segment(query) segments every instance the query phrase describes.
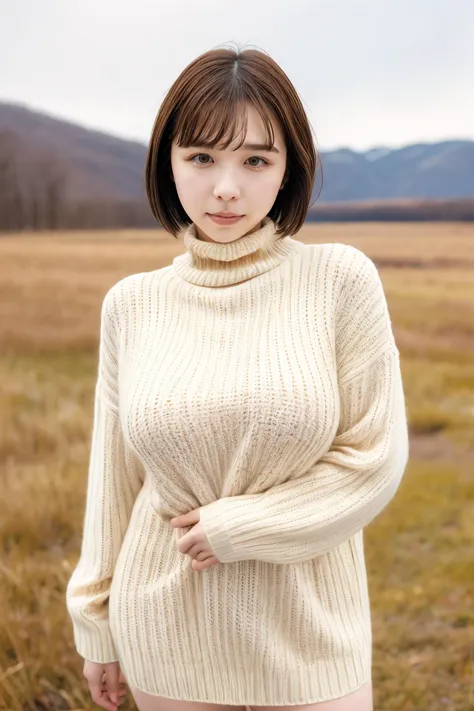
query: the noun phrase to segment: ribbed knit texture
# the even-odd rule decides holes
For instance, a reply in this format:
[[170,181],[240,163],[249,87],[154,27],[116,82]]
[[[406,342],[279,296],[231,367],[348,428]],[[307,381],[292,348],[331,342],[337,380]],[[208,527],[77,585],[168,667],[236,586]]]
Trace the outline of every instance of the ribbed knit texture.
[[[403,476],[409,453],[407,421],[399,358],[381,280],[373,262],[362,251],[345,244],[304,244],[290,237],[277,237],[274,223],[267,218],[258,231],[229,245],[199,241],[193,224],[184,233],[185,252],[165,268],[124,277],[107,292],[102,305],[99,360],[81,557],[68,583],[66,597],[78,654],[97,663],[118,660],[128,683],[151,694],[184,700],[241,705],[297,705],[342,698],[371,679],[372,631],[362,531],[391,501]],[[177,550],[179,531],[170,525],[171,518],[196,508],[219,563],[204,571],[193,571],[190,557]]]

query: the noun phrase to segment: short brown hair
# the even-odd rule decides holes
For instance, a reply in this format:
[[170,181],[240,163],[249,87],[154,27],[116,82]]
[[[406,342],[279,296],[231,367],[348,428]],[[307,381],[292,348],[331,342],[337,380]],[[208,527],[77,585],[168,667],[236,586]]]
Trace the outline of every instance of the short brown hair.
[[273,59],[263,51],[253,49],[239,50],[223,48],[211,50],[199,56],[186,67],[170,88],[156,116],[148,148],[145,171],[146,191],[153,215],[165,229],[175,236],[191,221],[180,202],[172,176],[171,165],[171,144],[175,137],[180,146],[201,145],[214,148],[228,134],[228,140],[221,145],[226,148],[233,142],[239,116],[241,120],[242,140],[238,147],[243,143],[247,126],[245,104],[248,100],[254,105],[264,123],[268,149],[273,145],[274,139],[269,110],[280,120],[287,148],[286,181],[268,215],[275,221],[278,235],[294,235],[304,223],[311,198],[316,171],[320,163],[309,121],[297,92],[288,77]]

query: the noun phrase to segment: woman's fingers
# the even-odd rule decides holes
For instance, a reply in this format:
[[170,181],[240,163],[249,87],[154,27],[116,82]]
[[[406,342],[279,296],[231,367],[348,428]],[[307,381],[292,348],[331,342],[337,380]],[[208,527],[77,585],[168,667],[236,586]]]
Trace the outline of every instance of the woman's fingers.
[[[123,686],[121,685],[119,692],[120,695],[124,695],[127,693],[127,689],[123,684]],[[105,684],[104,682],[101,688],[102,691],[108,691],[106,682]]]
[[[116,711],[118,704],[113,702],[109,693],[110,685],[110,680],[115,681],[118,677],[118,663],[109,663],[104,665],[86,660],[84,666],[84,675],[88,682],[92,700],[99,706],[107,711]],[[106,689],[103,689],[103,684],[104,676],[107,683]]]
[[108,691],[103,691],[99,688],[96,689],[93,684],[89,685],[92,700],[99,706],[107,711],[116,711],[117,706],[118,705],[111,701]]
[[118,664],[115,663],[106,665],[105,669],[105,673],[107,690],[108,695],[113,702],[119,702],[119,692],[120,688],[119,679],[119,675],[120,669]]
[[211,556],[203,561],[192,559],[192,568],[196,571],[200,571],[211,567],[220,562],[215,556]]

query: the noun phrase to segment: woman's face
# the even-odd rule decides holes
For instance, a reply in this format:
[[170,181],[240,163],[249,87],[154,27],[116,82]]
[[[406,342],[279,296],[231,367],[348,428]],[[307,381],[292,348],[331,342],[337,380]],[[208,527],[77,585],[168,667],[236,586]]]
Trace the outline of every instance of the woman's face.
[[[197,236],[204,241],[225,243],[232,242],[258,229],[275,202],[285,174],[287,152],[280,124],[276,117],[271,116],[275,137],[274,150],[268,152],[262,148],[244,147],[248,144],[262,145],[265,140],[264,124],[255,108],[249,102],[247,131],[244,143],[238,150],[233,150],[235,143],[224,150],[204,148],[198,146],[180,147],[173,141],[171,149],[171,167],[179,199],[186,213],[196,226]],[[220,212],[231,212],[243,216],[233,224],[218,224],[208,215]]]

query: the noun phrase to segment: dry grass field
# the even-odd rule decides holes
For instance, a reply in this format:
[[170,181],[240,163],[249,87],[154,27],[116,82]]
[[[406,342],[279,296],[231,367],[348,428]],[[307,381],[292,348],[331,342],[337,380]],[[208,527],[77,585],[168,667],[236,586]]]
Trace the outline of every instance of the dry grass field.
[[[101,299],[109,287],[124,275],[161,268],[183,251],[183,244],[160,230],[81,233],[5,235],[0,237],[0,508],[0,708],[16,711],[78,710],[95,708],[82,675],[83,662],[73,647],[72,629],[65,608],[65,587],[78,557],[89,451]],[[365,531],[367,565],[370,585],[374,636],[373,665],[375,711],[474,711],[474,224],[452,223],[364,223],[306,225],[296,238],[306,242],[345,242],[361,248],[377,263],[384,284],[402,362],[411,434],[411,458],[399,492],[389,506]],[[131,697],[121,708],[135,709]]]

